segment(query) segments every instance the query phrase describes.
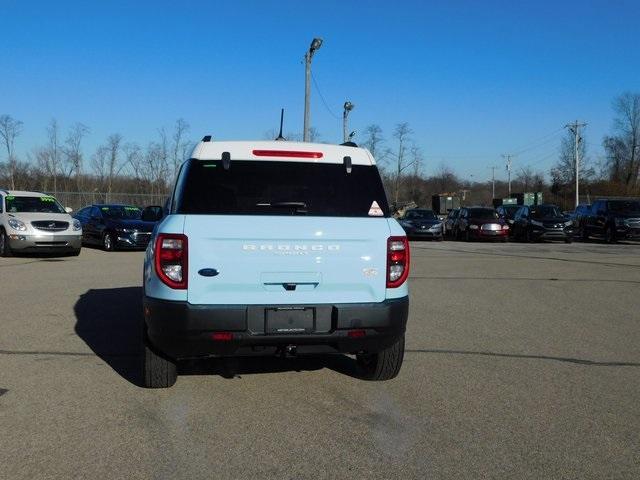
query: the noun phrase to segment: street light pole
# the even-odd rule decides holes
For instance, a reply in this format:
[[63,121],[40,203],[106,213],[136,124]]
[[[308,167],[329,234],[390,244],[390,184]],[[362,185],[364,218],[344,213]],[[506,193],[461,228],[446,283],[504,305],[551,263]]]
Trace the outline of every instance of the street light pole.
[[580,127],[585,127],[588,125],[585,123],[580,123],[576,120],[573,124],[567,124],[566,126],[574,135],[574,145],[575,153],[574,151],[575,159],[574,157],[575,165],[575,207],[579,206],[579,168],[580,164],[579,151],[579,145],[582,140],[580,136]]
[[343,117],[343,141],[346,143],[350,138],[349,139],[348,128],[348,116],[350,111],[354,108],[354,104],[347,100],[344,104]]
[[311,80],[311,62],[314,54],[321,46],[323,42],[321,38],[314,38],[311,43],[309,49],[305,54],[305,97],[304,114],[303,137],[304,142],[308,142],[310,138],[310,98],[311,88],[310,84]]

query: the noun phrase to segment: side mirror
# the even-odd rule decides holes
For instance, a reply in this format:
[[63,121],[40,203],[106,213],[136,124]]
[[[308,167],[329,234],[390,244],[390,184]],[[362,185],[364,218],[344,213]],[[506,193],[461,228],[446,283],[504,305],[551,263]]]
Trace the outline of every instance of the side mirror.
[[69,214],[73,212],[73,209],[72,208],[67,206],[66,208],[65,206],[65,212]]

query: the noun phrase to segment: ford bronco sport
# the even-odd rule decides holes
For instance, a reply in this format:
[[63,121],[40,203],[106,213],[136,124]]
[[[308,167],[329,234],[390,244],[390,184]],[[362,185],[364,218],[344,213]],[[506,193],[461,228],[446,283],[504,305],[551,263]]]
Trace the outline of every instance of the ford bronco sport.
[[143,379],[146,387],[170,387],[177,379],[176,361],[183,359],[268,354],[340,353],[354,354],[362,377],[371,380],[389,380],[397,375],[403,362],[405,329],[408,313],[409,244],[401,226],[391,216],[376,162],[367,150],[348,145],[332,145],[286,142],[213,142],[206,136],[181,168],[168,207],[167,215],[155,230],[146,253],[144,269]]

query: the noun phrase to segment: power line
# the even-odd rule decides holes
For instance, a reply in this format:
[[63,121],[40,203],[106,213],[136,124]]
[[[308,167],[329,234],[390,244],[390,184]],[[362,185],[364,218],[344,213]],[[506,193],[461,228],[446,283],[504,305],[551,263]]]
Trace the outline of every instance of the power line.
[[319,87],[314,75],[313,76],[313,72],[311,72],[311,74],[312,80],[317,92],[319,95],[324,106],[331,116],[332,116],[338,120],[340,120],[340,117],[334,113],[333,112],[326,101]]
[[524,146],[514,150],[514,155],[518,155],[525,152],[547,144],[554,140],[557,135],[564,130],[564,127],[560,127],[552,132],[543,136],[524,145]]

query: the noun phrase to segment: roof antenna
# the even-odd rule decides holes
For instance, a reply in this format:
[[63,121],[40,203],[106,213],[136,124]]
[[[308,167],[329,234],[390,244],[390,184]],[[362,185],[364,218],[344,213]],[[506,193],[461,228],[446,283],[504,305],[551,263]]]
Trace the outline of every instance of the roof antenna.
[[287,140],[283,137],[283,122],[284,112],[284,108],[282,108],[281,111],[280,125],[280,129],[278,137],[274,140],[279,141],[283,141]]

